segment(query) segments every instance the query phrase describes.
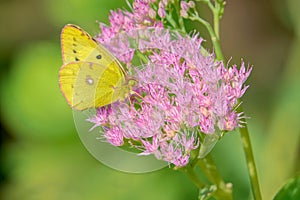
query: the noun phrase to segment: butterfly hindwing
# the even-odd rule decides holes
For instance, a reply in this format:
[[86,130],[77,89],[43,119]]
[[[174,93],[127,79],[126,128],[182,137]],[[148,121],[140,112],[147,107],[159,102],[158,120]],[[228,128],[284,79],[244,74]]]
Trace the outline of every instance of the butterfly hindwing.
[[59,75],[59,81],[60,87],[67,101],[71,107],[77,110],[83,110],[89,108],[96,107],[100,107],[111,103],[118,100],[123,97],[115,94],[116,91],[124,85],[125,79],[123,73],[114,65],[104,66],[97,63],[87,62],[72,62],[62,66]]

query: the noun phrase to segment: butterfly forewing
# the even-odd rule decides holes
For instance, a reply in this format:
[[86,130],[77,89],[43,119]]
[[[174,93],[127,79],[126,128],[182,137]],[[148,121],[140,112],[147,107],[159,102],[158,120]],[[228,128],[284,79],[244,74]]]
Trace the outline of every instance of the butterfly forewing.
[[64,64],[71,62],[84,61],[89,62],[93,62],[101,64],[107,66],[113,62],[116,62],[119,66],[120,69],[124,72],[124,71],[121,65],[118,61],[104,46],[97,42],[86,32],[79,27],[75,25],[67,24],[63,29],[61,35],[61,39],[62,55]]
[[127,92],[127,88],[125,82],[125,73],[121,65],[115,57],[100,44],[95,41],[91,36],[80,28],[74,25],[66,25],[63,29],[61,35],[61,42],[63,61],[64,64],[61,68],[59,74],[59,82],[62,93],[71,107],[78,110],[82,110],[94,107],[100,107],[124,98]]
[[68,102],[71,107],[77,110],[83,110],[89,108],[96,107],[100,107],[111,103],[118,100],[123,97],[115,94],[116,89],[125,84],[125,79],[122,71],[118,70],[118,65],[114,64],[113,65],[105,66],[96,63],[88,62],[72,62],[63,66],[60,72],[60,86],[63,93]]

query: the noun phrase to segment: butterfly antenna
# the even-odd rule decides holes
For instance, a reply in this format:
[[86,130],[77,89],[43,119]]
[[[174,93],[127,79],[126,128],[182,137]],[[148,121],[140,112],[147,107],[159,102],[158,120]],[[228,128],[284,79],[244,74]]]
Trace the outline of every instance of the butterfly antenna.
[[143,97],[138,93],[134,91],[132,91],[132,95],[133,94],[137,96],[141,99],[145,98]]
[[130,106],[133,105],[131,99],[129,95],[127,98],[129,102]]

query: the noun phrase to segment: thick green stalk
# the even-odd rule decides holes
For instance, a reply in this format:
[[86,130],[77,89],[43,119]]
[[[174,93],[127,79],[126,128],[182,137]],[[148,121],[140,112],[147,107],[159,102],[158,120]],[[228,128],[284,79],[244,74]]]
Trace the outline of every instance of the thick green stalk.
[[223,180],[217,169],[215,164],[212,158],[209,153],[205,158],[201,159],[198,160],[198,165],[207,177],[211,183],[217,186],[217,190],[213,193],[213,195],[216,199],[225,200],[232,200],[233,198],[232,193],[232,189],[231,184],[226,184]]
[[[258,178],[255,162],[252,148],[248,130],[247,125],[245,118],[243,118],[241,122],[242,122],[244,126],[239,129],[241,136],[244,150],[247,161],[248,169],[251,182],[252,189],[253,195],[255,200],[262,200],[261,195]],[[197,13],[193,16],[192,16],[191,20],[195,20],[198,21],[204,25],[207,29],[210,35],[215,51],[217,60],[224,60],[220,44],[219,29],[219,22],[220,18],[221,6],[225,6],[224,1],[215,1],[215,5],[213,6],[210,1],[205,1],[208,5],[211,10],[212,10],[214,22],[214,30],[208,22],[199,17]],[[243,112],[243,107],[239,105],[238,112]]]
[[190,179],[197,187],[199,190],[203,188],[204,186],[205,188],[205,184],[201,182],[195,172],[193,167],[189,165],[185,168],[184,167],[184,171]]
[[[252,189],[253,195],[255,200],[260,200],[262,199],[260,190],[258,177],[256,167],[255,161],[254,157],[251,143],[249,135],[248,129],[245,118],[241,119],[241,121],[244,125],[244,127],[241,127],[239,130],[241,137],[244,150],[247,162],[248,169],[251,182]],[[243,109],[240,105],[238,111],[239,112],[243,112]]]
[[[241,135],[242,141],[243,146],[247,162],[249,174],[251,182],[252,189],[253,195],[255,200],[262,200],[259,184],[257,172],[251,143],[248,130],[247,124],[245,118],[242,118],[241,121],[244,126],[240,128],[239,129]],[[220,52],[219,56],[217,53],[216,54],[216,56],[218,60],[224,60],[222,55],[221,49],[219,45],[216,46],[213,42],[213,44],[216,52]],[[214,24],[215,30],[219,31],[219,20],[218,21],[214,21]],[[213,12],[214,16],[214,19],[219,19],[219,12]],[[238,112],[243,112],[243,109],[241,105],[240,105],[238,109]],[[218,8],[219,4],[220,3],[216,3],[216,7],[214,8]]]
[[[232,194],[232,189],[225,184],[217,170],[215,164],[210,157],[203,159],[199,159],[197,163],[208,178],[212,184],[216,186],[217,190],[212,193],[212,196],[216,198],[218,200],[231,200],[233,199]],[[190,179],[200,191],[207,187],[205,184],[200,181],[196,173],[195,172],[195,168],[190,165],[189,165],[184,168],[181,169]]]

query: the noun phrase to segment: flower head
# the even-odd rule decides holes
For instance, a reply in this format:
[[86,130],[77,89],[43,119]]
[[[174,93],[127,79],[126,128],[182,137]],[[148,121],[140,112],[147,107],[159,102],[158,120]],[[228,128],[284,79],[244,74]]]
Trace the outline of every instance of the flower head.
[[[137,82],[130,98],[123,102],[117,102],[111,105],[98,109],[97,114],[88,120],[94,124],[93,128],[100,126],[104,136],[108,142],[115,146],[121,146],[127,142],[141,151],[140,155],[146,155],[153,154],[157,159],[164,160],[179,167],[185,166],[190,160],[191,152],[199,147],[201,135],[212,134],[216,132],[233,130],[238,126],[243,113],[237,113],[238,100],[245,92],[248,87],[243,85],[250,74],[251,68],[246,68],[243,61],[240,69],[235,65],[227,68],[222,61],[216,61],[214,54],[203,55],[201,49],[202,39],[196,33],[191,37],[167,30],[162,29],[162,24],[154,17],[158,15],[161,19],[166,16],[166,8],[169,2],[165,1],[136,0],[133,4],[133,13],[119,10],[110,13],[110,26],[101,25],[102,34],[96,38],[101,41],[122,61],[127,64],[128,73]],[[132,62],[136,54],[136,47],[141,52],[145,52],[148,61],[136,67]],[[181,10],[182,14],[195,6],[194,3],[181,1]],[[151,29],[139,29],[142,27],[156,27]],[[152,7],[153,2],[158,3],[158,7]]]

